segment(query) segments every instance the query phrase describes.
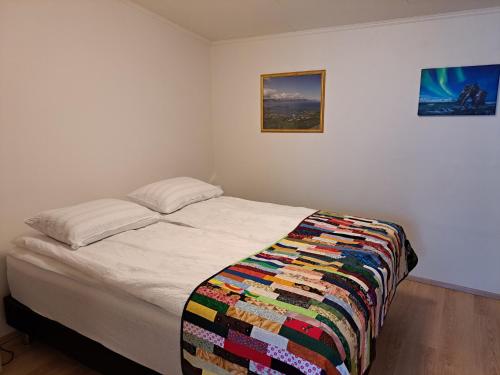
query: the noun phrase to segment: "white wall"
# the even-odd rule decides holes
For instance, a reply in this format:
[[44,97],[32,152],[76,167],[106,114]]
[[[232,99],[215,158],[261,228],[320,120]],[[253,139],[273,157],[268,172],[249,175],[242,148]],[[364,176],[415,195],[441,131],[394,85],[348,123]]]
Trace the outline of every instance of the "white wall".
[[[403,224],[420,258],[420,263],[414,275],[500,294],[500,117],[464,117],[418,118],[417,114],[420,68],[500,63],[500,11],[489,14],[444,18],[421,22],[395,23],[370,27],[250,39],[216,44],[212,49],[212,124],[214,128],[215,162],[217,179],[229,194],[260,200],[307,206],[388,219]],[[286,134],[260,133],[259,74],[326,68],[325,134]]]
[[[124,2],[115,0],[0,0],[0,254],[10,249],[10,241],[25,229],[23,219],[39,210],[71,204],[98,197],[121,196],[140,185],[173,175],[190,175],[208,179],[213,169],[210,128],[210,44],[154,16]],[[0,270],[0,295],[7,294],[3,255]],[[3,309],[0,305],[0,336],[8,330],[2,319]]]

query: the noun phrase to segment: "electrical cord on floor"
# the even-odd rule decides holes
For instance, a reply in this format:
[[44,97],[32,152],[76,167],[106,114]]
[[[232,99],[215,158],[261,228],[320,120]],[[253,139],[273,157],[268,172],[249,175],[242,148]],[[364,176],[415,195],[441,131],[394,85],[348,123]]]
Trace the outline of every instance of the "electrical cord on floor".
[[10,355],[10,358],[5,362],[2,361],[2,367],[7,365],[13,361],[15,354],[13,351],[3,348],[0,344],[0,351],[4,352]]

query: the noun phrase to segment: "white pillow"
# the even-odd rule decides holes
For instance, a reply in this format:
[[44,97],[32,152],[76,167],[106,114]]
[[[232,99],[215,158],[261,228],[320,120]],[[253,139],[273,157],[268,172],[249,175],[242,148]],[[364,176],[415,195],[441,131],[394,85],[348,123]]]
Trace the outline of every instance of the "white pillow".
[[161,213],[168,214],[178,210],[190,204],[220,196],[224,193],[221,188],[190,177],[177,177],[156,182],[142,187],[129,194],[128,197],[132,200],[151,209]]
[[70,245],[74,249],[122,232],[143,227],[156,222],[161,218],[159,214],[132,202],[115,199],[100,199],[68,207],[44,211],[31,218],[24,220],[26,224],[50,237]]

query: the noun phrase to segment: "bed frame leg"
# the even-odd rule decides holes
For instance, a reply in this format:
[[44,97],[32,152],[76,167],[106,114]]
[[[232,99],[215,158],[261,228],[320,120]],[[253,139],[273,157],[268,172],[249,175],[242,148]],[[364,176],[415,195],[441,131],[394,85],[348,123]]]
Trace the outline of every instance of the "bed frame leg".
[[22,337],[23,344],[28,345],[30,345],[32,342],[32,338],[29,334],[25,333],[24,334],[23,332]]

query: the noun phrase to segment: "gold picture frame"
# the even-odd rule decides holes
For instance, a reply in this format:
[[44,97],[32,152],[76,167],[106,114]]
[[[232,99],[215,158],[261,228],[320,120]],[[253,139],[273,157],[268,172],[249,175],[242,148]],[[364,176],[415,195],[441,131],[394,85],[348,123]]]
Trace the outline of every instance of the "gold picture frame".
[[266,74],[261,74],[261,132],[319,133],[324,133],[324,116],[325,82],[326,70],[311,70],[306,71]]

